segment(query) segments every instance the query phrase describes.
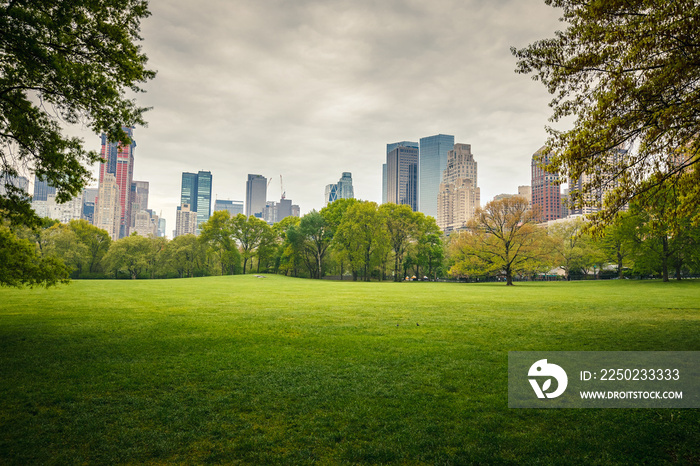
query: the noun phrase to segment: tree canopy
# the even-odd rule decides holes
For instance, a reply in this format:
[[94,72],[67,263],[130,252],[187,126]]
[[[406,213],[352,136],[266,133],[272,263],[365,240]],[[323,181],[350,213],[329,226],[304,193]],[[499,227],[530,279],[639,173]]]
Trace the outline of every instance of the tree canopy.
[[[66,201],[79,194],[92,177],[87,166],[99,160],[98,152],[85,150],[81,139],[64,135],[63,125],[81,123],[96,133],[105,132],[111,141],[130,141],[122,128],[144,123],[143,114],[146,109],[137,105],[127,92],[137,93],[142,91],[140,85],[155,76],[155,72],[146,68],[147,58],[138,45],[141,20],[150,15],[146,0],[13,0],[0,3],[0,171],[15,176],[22,170],[27,170],[57,188],[57,201]],[[9,194],[0,198],[0,213],[15,223],[30,223],[38,220],[29,207],[29,199],[8,186]]]
[[675,185],[682,188],[680,210],[700,201],[700,172],[697,168],[700,146],[700,43],[698,37],[700,26],[700,4],[692,0],[665,1],[631,0],[586,1],[580,0],[545,0],[546,4],[563,9],[563,19],[569,26],[553,38],[540,40],[522,49],[510,49],[518,60],[517,73],[533,74],[533,79],[541,81],[553,96],[551,122],[574,119],[573,129],[561,131],[551,128],[547,148],[552,155],[547,168],[576,180],[585,178],[583,192],[575,193],[571,202],[578,206],[593,201],[584,194],[601,189],[610,190],[602,211],[592,217],[597,224],[610,223],[617,212],[632,199],[643,202],[645,193],[655,187]]

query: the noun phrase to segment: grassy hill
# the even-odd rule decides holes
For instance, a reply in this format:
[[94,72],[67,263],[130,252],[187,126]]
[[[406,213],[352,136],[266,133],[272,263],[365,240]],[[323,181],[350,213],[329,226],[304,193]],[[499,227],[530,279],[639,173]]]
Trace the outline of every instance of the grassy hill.
[[0,290],[0,463],[238,463],[249,464],[368,463],[443,464],[490,463],[700,463],[700,411],[689,409],[509,409],[507,405],[507,351],[700,350],[700,282],[663,283],[629,281],[503,284],[371,283],[316,281],[276,277],[239,276],[157,281],[77,281],[57,289]]

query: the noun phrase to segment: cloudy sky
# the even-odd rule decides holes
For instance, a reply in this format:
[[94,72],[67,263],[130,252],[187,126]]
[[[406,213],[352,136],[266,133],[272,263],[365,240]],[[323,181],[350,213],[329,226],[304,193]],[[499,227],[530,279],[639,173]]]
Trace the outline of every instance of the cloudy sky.
[[[515,62],[509,46],[522,47],[538,39],[552,36],[559,24],[559,11],[545,5],[543,0],[265,0],[151,0],[151,16],[142,23],[143,48],[158,76],[146,86],[147,93],[138,97],[141,104],[154,107],[147,115],[148,128],[137,128],[134,179],[150,181],[149,207],[166,217],[169,235],[175,227],[175,211],[180,199],[181,172],[212,171],[214,197],[244,201],[246,174],[257,173],[272,179],[267,199],[279,200],[281,174],[287,197],[300,205],[302,213],[323,207],[324,185],[336,182],[345,170],[352,173],[356,198],[381,202],[381,168],[388,143],[440,134],[454,134],[456,142],[471,144],[477,163],[483,204],[501,192],[517,192],[517,185],[530,184],[530,157],[545,142],[549,95],[541,84],[514,72]],[[86,146],[99,150],[99,137],[86,136]]]

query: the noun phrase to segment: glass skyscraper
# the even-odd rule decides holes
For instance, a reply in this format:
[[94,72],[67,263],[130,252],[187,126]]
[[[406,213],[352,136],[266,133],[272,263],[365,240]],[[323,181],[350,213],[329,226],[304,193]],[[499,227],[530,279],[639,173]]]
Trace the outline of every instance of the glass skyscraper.
[[446,169],[448,152],[454,148],[454,135],[449,135],[441,134],[420,139],[419,176],[418,210],[427,216],[431,216],[437,219],[437,200],[443,172]]
[[197,173],[182,172],[181,197],[181,206],[190,205],[190,212],[197,212],[197,234],[199,233],[201,224],[207,221],[211,215],[212,181],[212,176],[210,171],[200,171]]
[[387,153],[387,203],[404,204],[409,205],[414,212],[417,211],[418,203],[417,189],[418,187],[418,159],[419,151],[417,147],[410,147],[398,145]]
[[248,174],[248,178],[246,184],[246,202],[245,207],[246,211],[245,216],[249,217],[253,215],[260,214],[264,211],[267,200],[266,199],[268,181],[264,176],[256,174]]

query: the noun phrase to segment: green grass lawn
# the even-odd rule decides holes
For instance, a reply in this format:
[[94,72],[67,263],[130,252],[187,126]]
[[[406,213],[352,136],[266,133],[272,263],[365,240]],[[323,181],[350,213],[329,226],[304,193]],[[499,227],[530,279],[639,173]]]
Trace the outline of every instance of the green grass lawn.
[[690,409],[509,409],[507,405],[507,351],[700,350],[700,282],[663,283],[629,281],[503,284],[390,283],[331,282],[274,277],[237,276],[157,281],[79,281],[54,289],[0,290],[0,463],[189,463],[293,464],[378,463],[429,464],[509,463],[577,464],[700,463],[700,411]]

